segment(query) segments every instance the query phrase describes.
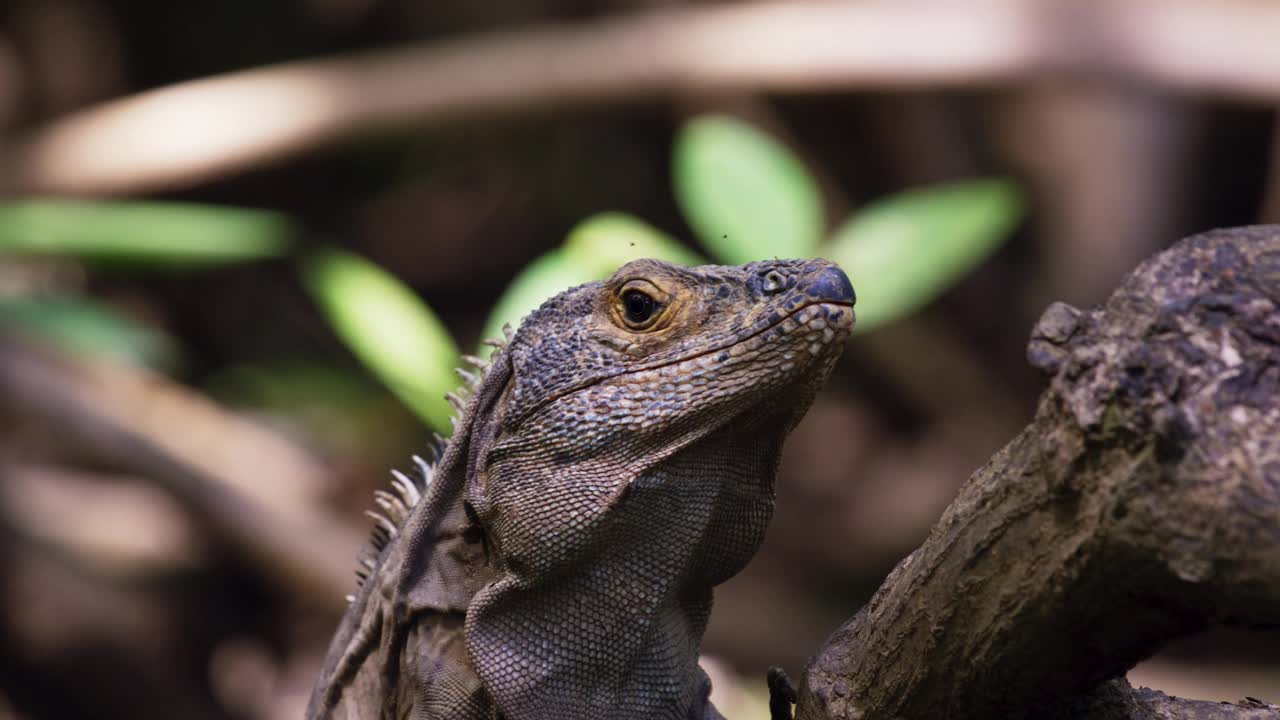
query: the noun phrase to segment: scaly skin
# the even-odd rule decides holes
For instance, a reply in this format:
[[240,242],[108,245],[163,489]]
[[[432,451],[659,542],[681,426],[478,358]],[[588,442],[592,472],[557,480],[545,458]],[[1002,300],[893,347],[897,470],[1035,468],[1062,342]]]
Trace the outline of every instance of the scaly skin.
[[334,639],[307,714],[312,718],[484,718],[581,720],[721,717],[707,700],[709,681],[697,665],[698,647],[711,607],[712,588],[742,569],[760,544],[773,508],[774,482],[782,443],[829,374],[853,321],[853,291],[843,273],[826,261],[777,261],[690,269],[645,259],[627,264],[608,280],[568,289],[531,314],[478,380],[439,462],[422,470],[428,485],[422,500],[398,478],[402,498],[382,494],[384,548],[364,561],[368,573]]

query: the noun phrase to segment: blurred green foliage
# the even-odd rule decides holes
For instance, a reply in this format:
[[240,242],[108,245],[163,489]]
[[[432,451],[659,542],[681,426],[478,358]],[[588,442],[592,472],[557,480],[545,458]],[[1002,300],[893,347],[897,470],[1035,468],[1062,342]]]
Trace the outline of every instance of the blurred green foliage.
[[[906,191],[883,199],[853,214],[827,235],[819,184],[796,155],[769,135],[729,116],[712,115],[694,118],[681,129],[673,147],[672,180],[678,203],[712,261],[736,264],[775,257],[827,256],[846,269],[859,295],[857,332],[867,332],[922,308],[982,262],[1007,238],[1025,212],[1020,192],[1008,179],[977,179]],[[0,205],[0,255],[44,255],[141,268],[169,269],[250,261],[290,253],[295,229],[286,217],[272,212],[176,203],[29,200]],[[460,383],[452,371],[460,359],[456,343],[428,305],[389,272],[352,253],[324,248],[303,257],[302,282],[339,337],[384,385],[433,429],[449,431],[451,411],[443,396]],[[692,266],[705,262],[699,255],[636,217],[610,211],[588,218],[572,229],[562,245],[540,256],[519,272],[496,302],[485,325],[485,337],[500,336],[504,323],[515,325],[548,297],[570,286],[606,277],[629,260],[651,257]],[[0,319],[41,333],[76,350],[163,368],[171,367],[178,350],[165,334],[134,323],[85,297],[21,297],[0,302]]]
[[801,162],[780,142],[734,118],[713,115],[694,119],[682,129],[676,142],[673,170],[677,198],[699,239],[721,260],[738,264],[771,257],[825,257],[839,263],[849,276],[859,296],[855,333],[863,333],[908,315],[930,302],[985,259],[1006,240],[1023,215],[1022,197],[1014,183],[1003,179],[978,179],[910,190],[880,200],[846,218],[830,238],[823,240],[823,215],[817,183]]
[[854,214],[838,228],[823,253],[845,269],[858,293],[857,332],[865,332],[905,316],[927,304],[977,266],[1007,238],[1023,214],[1022,198],[1013,182],[997,178],[963,181],[898,193],[882,199]]
[[569,234],[563,245],[540,256],[519,273],[496,303],[485,326],[483,337],[501,337],[503,325],[509,324],[515,327],[521,319],[551,296],[569,287],[607,277],[626,262],[643,258],[655,258],[686,265],[703,264],[702,258],[668,236],[636,218],[622,213],[611,212],[595,215],[580,223]]
[[33,199],[0,204],[0,254],[72,256],[82,260],[127,265],[133,268],[155,267],[168,270],[181,267],[206,266],[257,260],[281,255],[289,249],[294,232],[288,217],[270,211],[167,202],[86,201]]
[[0,297],[0,325],[28,335],[35,335],[71,353],[104,359],[171,372],[178,365],[179,353],[177,345],[167,334],[119,313],[110,306],[85,297],[70,295],[52,295],[36,297]]
[[459,352],[449,332],[431,309],[409,288],[389,273],[363,258],[344,251],[329,249],[312,254],[304,263],[304,284],[326,315],[334,329],[355,355],[406,404],[433,427],[442,430],[449,428],[452,411],[443,395],[459,383],[452,370],[459,365]]
[[676,198],[688,222],[714,256],[732,265],[770,258],[805,258],[813,256],[823,235],[824,215],[818,185],[800,160],[770,136],[742,122],[726,116],[710,115],[693,119],[683,127],[676,139],[672,167]]

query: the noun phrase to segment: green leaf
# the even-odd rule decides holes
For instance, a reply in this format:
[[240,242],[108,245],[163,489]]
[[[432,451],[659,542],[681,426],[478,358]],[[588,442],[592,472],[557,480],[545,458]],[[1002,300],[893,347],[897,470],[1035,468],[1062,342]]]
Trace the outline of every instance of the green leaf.
[[539,257],[516,276],[496,304],[485,326],[483,338],[501,337],[503,324],[510,323],[514,329],[522,319],[548,299],[566,289],[587,282],[607,278],[623,264],[640,258],[652,258],[685,265],[703,264],[702,259],[670,237],[638,219],[625,213],[605,212],[591,217],[578,224],[569,234],[563,246]]
[[502,326],[508,322],[515,329],[521,320],[549,298],[566,289],[595,279],[590,268],[582,262],[578,262],[562,247],[544,253],[519,272],[503,293],[493,308],[483,330],[482,338],[502,338]]
[[816,183],[799,159],[772,137],[742,122],[729,117],[712,115],[697,118],[684,125],[676,140],[673,163],[676,198],[692,228],[716,258],[735,264],[776,257],[805,258],[814,256],[824,225],[821,198]]
[[337,334],[363,363],[413,411],[435,429],[448,433],[452,411],[443,395],[458,386],[459,382],[453,371],[459,361],[459,353],[448,331],[432,311],[410,289],[389,273],[363,258],[344,251],[329,249],[308,257],[302,269],[306,287],[325,313]]
[[78,296],[60,295],[44,297],[0,297],[0,325],[46,341],[72,353],[105,359],[130,365],[170,370],[177,366],[179,353],[176,343],[166,333],[139,323],[104,304]]
[[864,332],[907,315],[933,300],[987,258],[1006,239],[1023,216],[1023,196],[1012,181],[1001,179],[976,179],[903,192],[881,200],[857,213],[837,231],[826,254],[847,272],[858,295],[856,332]]
[[287,250],[294,232],[291,222],[283,215],[270,211],[201,205],[185,203],[32,199],[0,204],[0,253],[71,256],[87,260],[141,265],[176,266],[204,266],[250,261],[280,255]]
[[607,212],[595,215],[579,223],[568,235],[564,247],[572,262],[582,264],[592,280],[606,278],[627,262],[638,259],[651,258],[688,266],[704,264],[702,258],[667,235],[631,215],[618,212]]

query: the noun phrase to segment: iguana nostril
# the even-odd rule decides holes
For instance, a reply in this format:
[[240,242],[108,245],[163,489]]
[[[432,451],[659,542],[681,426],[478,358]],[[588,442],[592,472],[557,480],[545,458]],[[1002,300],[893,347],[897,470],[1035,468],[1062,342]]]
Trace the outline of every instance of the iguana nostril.
[[761,283],[761,290],[767,294],[775,294],[785,289],[787,285],[785,277],[780,273],[776,271],[769,271],[762,276]]
[[822,268],[808,277],[804,290],[813,300],[847,303],[852,304],[856,303],[856,294],[846,274],[838,267],[831,265]]

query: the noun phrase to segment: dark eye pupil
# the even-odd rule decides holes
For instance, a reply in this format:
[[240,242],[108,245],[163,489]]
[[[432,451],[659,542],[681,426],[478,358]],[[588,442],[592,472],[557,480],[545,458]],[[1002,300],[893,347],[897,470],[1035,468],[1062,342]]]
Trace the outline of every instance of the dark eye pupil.
[[635,290],[629,290],[623,296],[624,308],[627,320],[634,323],[640,323],[649,319],[654,311],[655,304],[653,299],[645,293]]

